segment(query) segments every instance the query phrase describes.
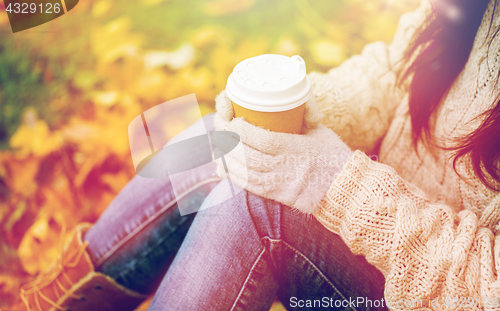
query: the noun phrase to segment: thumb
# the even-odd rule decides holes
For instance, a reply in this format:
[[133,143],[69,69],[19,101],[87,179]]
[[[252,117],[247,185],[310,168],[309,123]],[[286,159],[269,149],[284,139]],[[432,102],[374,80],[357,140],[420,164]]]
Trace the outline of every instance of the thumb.
[[304,120],[305,126],[309,129],[317,127],[325,116],[321,111],[320,112],[319,106],[315,98],[314,94],[312,94],[311,98],[306,102],[305,107],[305,111]]
[[226,93],[224,89],[216,98],[216,109],[217,113],[223,120],[227,121],[231,121],[233,118],[233,113],[234,115],[233,108],[231,102]]

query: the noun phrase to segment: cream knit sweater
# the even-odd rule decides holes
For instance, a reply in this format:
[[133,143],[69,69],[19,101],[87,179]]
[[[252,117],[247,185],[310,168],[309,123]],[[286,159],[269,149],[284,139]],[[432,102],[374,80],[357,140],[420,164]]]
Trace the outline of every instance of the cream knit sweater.
[[[414,31],[423,21],[430,7],[428,3],[423,3],[420,9],[402,16],[393,44],[374,43],[366,47],[361,55],[353,57],[326,74],[310,73],[317,100],[326,117],[323,123],[334,131],[355,151],[332,185],[315,216],[325,227],[341,236],[353,253],[363,255],[385,275],[385,299],[392,302],[392,310],[421,309],[444,310],[500,310],[500,281],[498,277],[500,266],[500,196],[483,185],[463,160],[457,165],[463,180],[453,170],[450,151],[436,150],[432,153],[420,144],[418,157],[413,147],[407,93],[395,87],[395,69]],[[457,137],[470,132],[479,125],[479,121],[468,122],[495,104],[494,97],[499,93],[494,84],[499,71],[500,35],[495,38],[489,50],[485,41],[491,39],[500,22],[500,9],[496,10],[492,25],[493,31],[487,34],[495,0],[491,1],[479,30],[468,62],[442,103],[433,120],[436,137],[445,141],[445,145],[452,146],[446,138]]]

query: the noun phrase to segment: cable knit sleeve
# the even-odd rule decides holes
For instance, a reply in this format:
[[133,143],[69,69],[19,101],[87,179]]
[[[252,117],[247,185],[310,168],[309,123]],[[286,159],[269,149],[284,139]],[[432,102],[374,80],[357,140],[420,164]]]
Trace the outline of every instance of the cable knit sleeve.
[[403,91],[395,87],[396,77],[396,72],[405,51],[417,27],[423,23],[429,6],[428,2],[424,1],[420,8],[401,17],[397,31],[391,45],[378,42],[367,45],[360,55],[353,56],[326,74],[314,72],[309,74],[317,101],[322,111],[326,116],[322,123],[337,133],[352,149],[358,149],[367,152],[373,152],[387,131],[395,109],[405,95]]
[[500,310],[500,282],[497,277],[500,260],[500,235],[496,236],[500,214],[500,195],[493,199],[482,215],[480,220],[472,211],[464,210],[456,215],[449,206],[429,202],[421,190],[401,178],[391,167],[371,160],[361,151],[356,151],[345,165],[328,192],[315,216],[329,230],[341,236],[354,254],[361,254],[384,274],[386,279],[385,290],[385,299],[391,302],[393,310],[409,310],[403,303],[433,310]]

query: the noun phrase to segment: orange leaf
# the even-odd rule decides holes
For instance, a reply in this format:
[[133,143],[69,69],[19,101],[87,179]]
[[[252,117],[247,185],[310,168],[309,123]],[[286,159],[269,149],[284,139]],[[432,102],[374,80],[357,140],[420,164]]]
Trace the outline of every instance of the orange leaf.
[[18,255],[25,270],[30,274],[34,275],[49,268],[52,263],[56,260],[60,247],[59,248],[60,228],[54,228],[49,225],[49,217],[41,217],[31,226],[25,234],[18,248]]

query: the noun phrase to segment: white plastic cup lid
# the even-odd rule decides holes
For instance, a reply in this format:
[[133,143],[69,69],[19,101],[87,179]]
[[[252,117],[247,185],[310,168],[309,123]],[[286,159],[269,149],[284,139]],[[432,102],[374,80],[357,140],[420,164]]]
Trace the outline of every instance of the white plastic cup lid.
[[265,54],[247,59],[237,64],[228,79],[226,87],[226,93],[233,102],[240,106],[251,110],[265,112],[279,112],[293,109],[305,103],[310,97],[312,93],[311,83],[306,73],[306,68],[304,60],[298,55],[290,57],[273,54]]

